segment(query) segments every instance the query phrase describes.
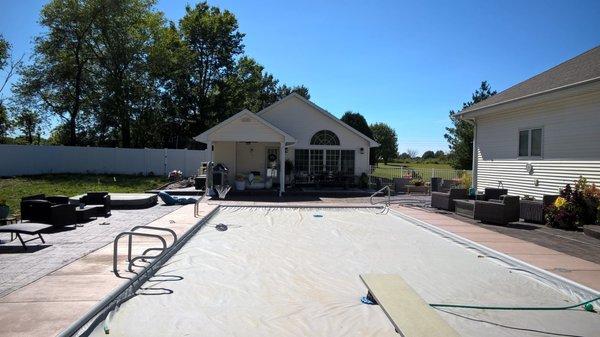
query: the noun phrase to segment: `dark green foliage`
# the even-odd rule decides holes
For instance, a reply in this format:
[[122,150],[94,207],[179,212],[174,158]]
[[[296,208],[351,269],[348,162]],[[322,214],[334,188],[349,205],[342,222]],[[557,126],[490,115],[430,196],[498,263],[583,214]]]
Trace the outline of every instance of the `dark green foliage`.
[[423,159],[430,159],[435,157],[435,153],[433,151],[429,150],[430,151],[425,151],[421,157]]
[[[444,136],[449,144],[450,152],[449,156],[451,161],[451,165],[456,169],[472,169],[473,126],[467,122],[462,120],[458,120],[452,117],[457,113],[452,109],[449,113],[453,126],[445,128],[447,132]],[[483,100],[496,94],[496,91],[492,91],[490,85],[485,81],[483,81],[478,89],[474,92],[470,101],[463,103],[462,110]]]
[[[369,126],[364,116],[357,112],[348,111],[341,117],[341,121],[342,121],[369,138],[374,139],[373,132]],[[373,147],[370,152],[370,156],[369,160],[371,165],[377,164],[377,150]]]
[[569,183],[560,193],[560,196],[555,203],[547,207],[545,216],[548,226],[570,230],[577,230],[580,226],[598,223],[599,219],[600,205],[600,189],[593,184],[588,184],[586,179],[580,176],[573,189]]
[[[57,144],[138,147],[198,147],[191,138],[245,108],[256,112],[293,92],[309,98],[308,88],[301,86],[288,86],[281,84],[256,61],[244,55],[243,34],[239,30],[235,14],[203,2],[187,7],[184,15],[178,23],[169,22],[154,8],[155,0],[51,0],[41,9],[40,22],[45,31],[34,38],[35,46],[31,64],[21,70],[21,78],[14,89],[13,95],[30,110],[38,113],[42,121],[54,121],[56,115],[60,122],[52,132],[49,142]],[[0,62],[4,59],[0,42]],[[17,105],[17,110],[25,107]]]
[[376,150],[378,158],[381,158],[386,165],[389,161],[397,156],[398,149],[397,142],[397,136],[395,130],[391,128],[391,127],[384,123],[376,123],[369,126],[373,132],[374,140],[376,140],[380,145]]

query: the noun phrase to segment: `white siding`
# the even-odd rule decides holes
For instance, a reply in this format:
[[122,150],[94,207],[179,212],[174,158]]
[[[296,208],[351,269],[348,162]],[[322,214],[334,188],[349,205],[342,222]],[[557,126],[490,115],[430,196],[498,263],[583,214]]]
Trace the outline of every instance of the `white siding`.
[[[312,106],[295,97],[286,100],[266,111],[261,117],[285,132],[291,135],[297,139],[297,143],[294,147],[299,149],[324,148],[331,148],[333,147],[316,146],[310,145],[310,141],[313,135],[318,131],[326,129],[334,132],[340,140],[340,146],[335,148],[342,149],[355,150],[355,174],[359,175],[364,172],[369,174],[369,143],[364,139],[344,127],[329,117],[324,115]],[[289,151],[287,158],[294,160],[291,151]],[[361,148],[363,148],[363,154],[359,153]]]
[[216,130],[209,136],[212,141],[240,141],[242,142],[249,141],[261,142],[284,141],[283,136],[254,118],[244,116],[231,122]]
[[[581,174],[591,182],[600,183],[600,92],[570,97],[559,101],[543,103],[491,114],[477,119],[477,143],[478,147],[477,166],[477,189],[481,190],[486,187],[497,187],[500,183],[514,195],[532,195],[538,197],[544,194],[554,194],[568,183],[573,183]],[[543,127],[542,158],[518,158],[518,129]],[[533,174],[529,174],[525,167],[527,163],[531,163],[534,169]],[[533,185],[537,178],[539,186]]]

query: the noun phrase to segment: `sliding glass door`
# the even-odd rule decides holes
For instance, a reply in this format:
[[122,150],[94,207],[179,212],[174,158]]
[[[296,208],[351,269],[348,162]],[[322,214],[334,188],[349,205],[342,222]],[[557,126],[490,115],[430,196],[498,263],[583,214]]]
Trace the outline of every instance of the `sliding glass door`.
[[325,172],[340,173],[344,175],[354,175],[355,171],[355,150],[323,149],[295,149],[295,171],[304,174],[321,174]]

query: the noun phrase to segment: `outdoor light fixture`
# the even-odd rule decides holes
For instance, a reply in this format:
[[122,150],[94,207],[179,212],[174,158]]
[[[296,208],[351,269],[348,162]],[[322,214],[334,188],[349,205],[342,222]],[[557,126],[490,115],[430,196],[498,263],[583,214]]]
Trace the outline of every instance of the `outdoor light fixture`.
[[363,154],[364,154],[364,149],[362,146],[360,149],[360,153]]

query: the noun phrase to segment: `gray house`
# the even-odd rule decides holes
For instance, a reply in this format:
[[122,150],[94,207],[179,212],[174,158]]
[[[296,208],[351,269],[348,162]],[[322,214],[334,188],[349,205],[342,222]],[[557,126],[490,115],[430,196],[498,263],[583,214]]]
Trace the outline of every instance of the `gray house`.
[[567,183],[573,183],[581,175],[590,181],[600,185],[600,50],[599,46],[501,92],[460,112],[456,117],[471,123],[475,126],[473,157],[474,186],[478,189],[502,186],[508,189],[510,194],[540,196],[544,194],[554,194]]

